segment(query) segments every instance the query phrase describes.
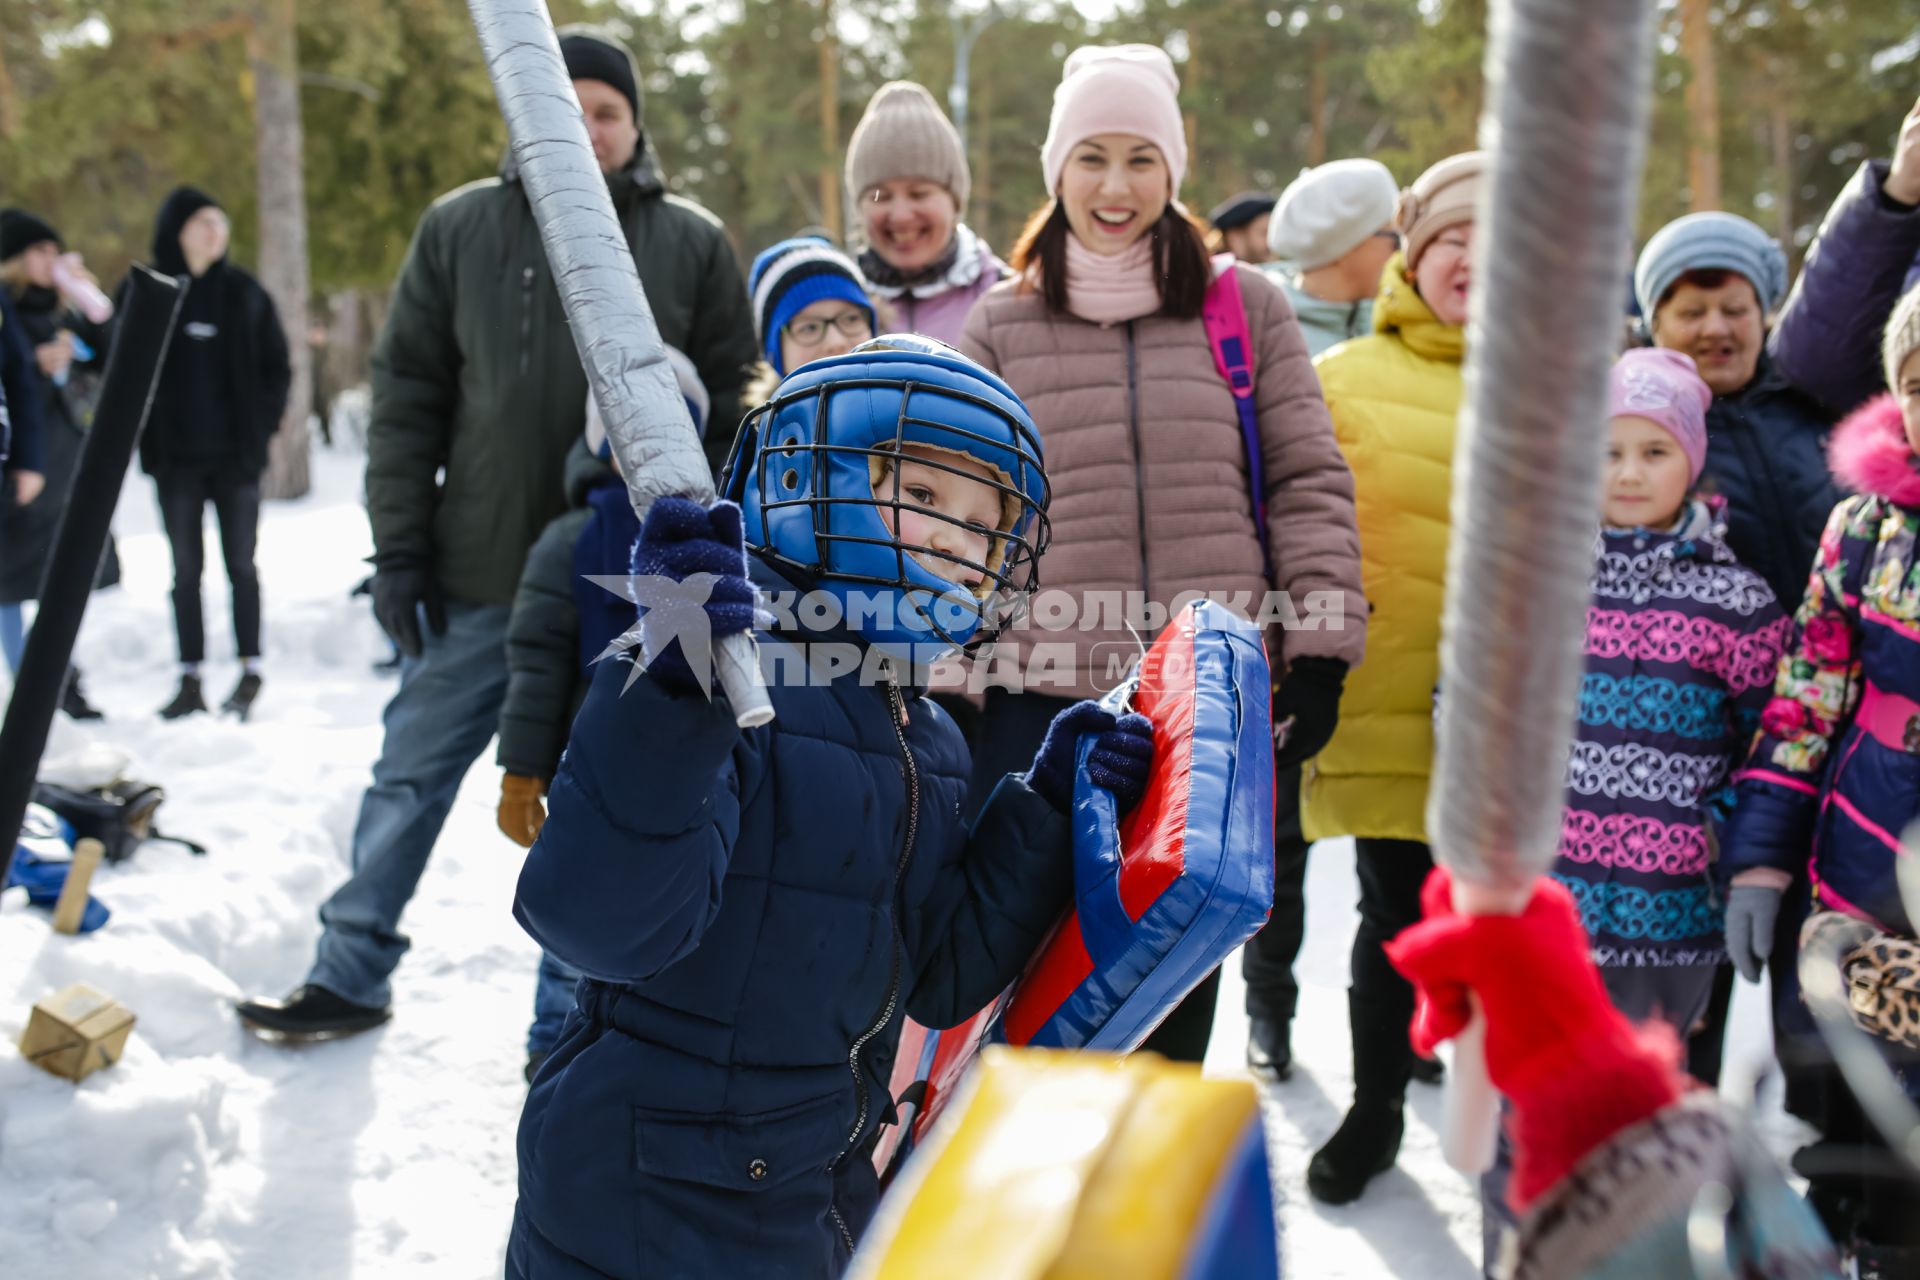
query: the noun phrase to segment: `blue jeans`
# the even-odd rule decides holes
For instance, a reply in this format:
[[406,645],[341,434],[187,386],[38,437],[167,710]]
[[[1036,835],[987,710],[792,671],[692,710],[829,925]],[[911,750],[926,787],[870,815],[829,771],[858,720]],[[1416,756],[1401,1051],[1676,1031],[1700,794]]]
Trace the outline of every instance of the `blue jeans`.
[[0,649],[4,655],[9,670],[17,672],[23,654],[26,634],[21,605],[17,603],[0,603]]
[[550,1053],[557,1041],[567,1014],[574,1008],[576,986],[582,974],[543,949],[538,969],[534,1003],[534,1018],[528,1030],[527,1048],[529,1055]]
[[364,794],[353,838],[351,876],[319,910],[323,931],[308,981],[358,1004],[382,1008],[391,1002],[389,979],[411,942],[398,928],[466,772],[494,736],[508,680],[505,643],[510,608],[449,602],[446,606],[447,634],[434,637],[422,619],[423,655],[403,660],[399,688],[383,712],[385,738],[371,786]]

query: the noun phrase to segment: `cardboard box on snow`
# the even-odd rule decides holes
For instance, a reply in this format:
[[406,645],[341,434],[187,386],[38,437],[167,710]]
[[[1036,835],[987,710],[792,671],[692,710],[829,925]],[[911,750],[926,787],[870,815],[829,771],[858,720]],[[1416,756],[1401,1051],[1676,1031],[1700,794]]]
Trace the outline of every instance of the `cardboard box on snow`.
[[134,1014],[108,996],[84,984],[73,984],[36,1002],[18,1045],[27,1060],[54,1074],[76,1081],[120,1059],[135,1021]]

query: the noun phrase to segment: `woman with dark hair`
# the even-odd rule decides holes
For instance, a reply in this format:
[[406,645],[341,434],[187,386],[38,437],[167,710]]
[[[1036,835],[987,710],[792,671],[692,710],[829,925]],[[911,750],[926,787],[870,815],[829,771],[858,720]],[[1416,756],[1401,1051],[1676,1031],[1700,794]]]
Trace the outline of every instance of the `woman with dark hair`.
[[[1366,623],[1350,473],[1339,452],[1300,329],[1283,294],[1255,268],[1225,264],[1239,293],[1253,383],[1253,421],[1244,429],[1201,312],[1216,278],[1201,228],[1175,200],[1187,157],[1173,65],[1159,48],[1132,45],[1079,49],[1067,61],[1042,155],[1050,201],[1031,219],[1013,255],[1016,277],[992,289],[968,317],[962,350],[1005,378],[1032,412],[1049,459],[1053,535],[1034,621],[1009,633],[975,671],[988,690],[974,751],[974,806],[980,805],[1004,773],[1022,768],[1061,707],[1113,688],[1181,597],[1206,594],[1265,622],[1286,617],[1268,591],[1281,592],[1318,626],[1269,627],[1266,639],[1275,681],[1276,764],[1284,771],[1316,751],[1331,734],[1344,673],[1363,656]],[[1202,1058],[1211,1028],[1216,981],[1210,977],[1165,1022],[1145,1046],[1184,1061]]]

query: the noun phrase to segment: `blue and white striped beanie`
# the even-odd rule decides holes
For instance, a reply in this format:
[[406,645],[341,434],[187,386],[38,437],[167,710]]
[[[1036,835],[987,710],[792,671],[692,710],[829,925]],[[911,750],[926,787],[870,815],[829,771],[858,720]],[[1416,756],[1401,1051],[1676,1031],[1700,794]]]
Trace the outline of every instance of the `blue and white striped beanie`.
[[[710,409],[710,397],[692,361],[677,348],[667,344],[665,351],[697,436],[704,437]],[[612,448],[596,398],[590,387],[587,398],[587,413],[584,440],[588,450],[603,461],[611,461]]]
[[877,330],[877,322],[863,276],[855,261],[823,239],[804,237],[781,241],[762,252],[753,263],[748,282],[757,329],[768,363],[781,378],[788,374],[781,357],[780,332],[795,314],[813,303],[827,299],[842,299],[867,311],[870,325]]
[[1638,259],[1634,281],[1636,297],[1649,324],[1662,295],[1685,273],[1700,270],[1723,270],[1735,272],[1753,284],[1763,312],[1770,314],[1783,302],[1788,286],[1788,264],[1783,250],[1763,229],[1745,218],[1722,212],[1704,212],[1687,215],[1667,224],[1650,239]]

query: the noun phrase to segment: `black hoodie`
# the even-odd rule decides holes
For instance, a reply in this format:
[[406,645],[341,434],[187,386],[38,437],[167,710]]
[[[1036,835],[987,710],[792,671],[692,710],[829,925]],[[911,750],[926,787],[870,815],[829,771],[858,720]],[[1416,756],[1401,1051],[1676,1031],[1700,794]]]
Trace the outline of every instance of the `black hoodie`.
[[143,469],[151,475],[178,468],[227,471],[253,480],[265,468],[268,440],[278,427],[286,405],[291,373],[285,334],[270,297],[255,278],[223,256],[198,277],[191,277],[179,241],[182,228],[200,210],[219,203],[197,188],[183,186],[170,193],[155,219],[152,254],[156,270],[183,279],[187,290],[140,450]]

